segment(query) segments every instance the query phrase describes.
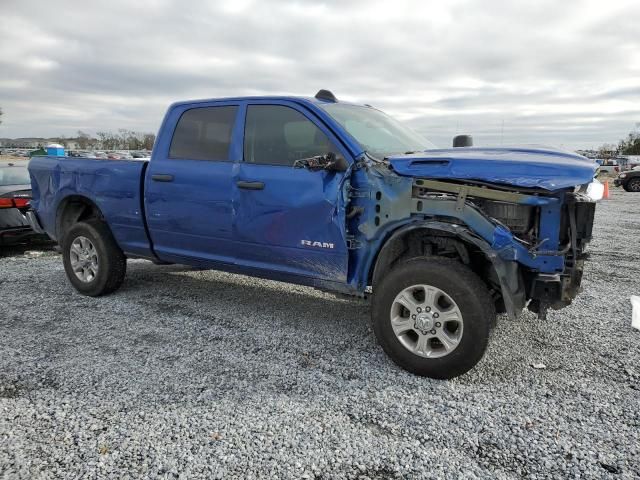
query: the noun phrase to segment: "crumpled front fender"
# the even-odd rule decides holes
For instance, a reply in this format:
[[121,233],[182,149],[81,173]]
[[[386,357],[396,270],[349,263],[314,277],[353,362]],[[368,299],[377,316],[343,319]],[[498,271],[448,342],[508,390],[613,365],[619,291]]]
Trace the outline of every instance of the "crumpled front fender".
[[387,240],[378,255],[374,267],[372,277],[373,288],[375,289],[376,281],[381,274],[394,241],[411,231],[420,230],[433,230],[447,233],[464,242],[476,246],[491,263],[499,281],[506,312],[511,319],[517,318],[526,304],[526,297],[523,284],[520,275],[518,262],[501,258],[497,251],[493,249],[489,243],[465,227],[460,225],[433,220],[420,220],[406,225],[396,230]]

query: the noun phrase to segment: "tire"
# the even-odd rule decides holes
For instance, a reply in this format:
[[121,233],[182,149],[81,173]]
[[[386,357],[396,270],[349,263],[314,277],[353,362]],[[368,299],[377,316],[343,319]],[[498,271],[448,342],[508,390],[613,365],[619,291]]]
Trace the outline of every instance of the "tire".
[[628,192],[640,192],[640,177],[634,177],[629,180],[624,187],[624,189]]
[[[496,316],[494,303],[486,286],[469,268],[454,260],[436,257],[430,258],[421,257],[403,262],[394,267],[375,288],[372,301],[372,326],[378,341],[389,357],[402,368],[417,375],[438,379],[450,379],[463,374],[475,366],[482,358],[487,346],[491,328]],[[418,309],[409,310],[406,305],[408,292]],[[439,318],[446,322],[437,322]],[[404,291],[404,297],[399,296]]]
[[[126,272],[126,257],[117,244],[109,228],[104,222],[97,220],[89,220],[74,225],[65,233],[62,243],[63,263],[69,281],[79,293],[89,296],[99,296],[111,293],[119,288],[123,282]],[[77,255],[78,251],[82,251],[82,255]]]

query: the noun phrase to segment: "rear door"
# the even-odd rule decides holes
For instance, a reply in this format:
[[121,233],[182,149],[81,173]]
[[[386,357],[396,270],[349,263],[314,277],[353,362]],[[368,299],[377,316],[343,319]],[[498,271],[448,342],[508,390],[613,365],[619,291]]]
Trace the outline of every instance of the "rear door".
[[295,275],[342,282],[346,280],[348,251],[346,246],[344,206],[341,199],[341,191],[345,174],[341,172],[311,171],[304,168],[292,168],[295,160],[333,152],[348,158],[331,132],[308,112],[293,102],[256,102],[248,102],[245,112],[243,157],[234,185],[236,189],[236,215],[234,224],[237,261],[240,265],[280,272],[286,275]]
[[201,259],[233,263],[232,242],[233,211],[232,207],[234,160],[240,160],[242,153],[242,132],[238,125],[238,104],[226,102],[177,107],[170,113],[163,128],[176,124],[172,139],[156,146],[158,150],[149,165],[145,183],[145,206],[150,236],[156,253],[162,260],[190,263],[188,259]]

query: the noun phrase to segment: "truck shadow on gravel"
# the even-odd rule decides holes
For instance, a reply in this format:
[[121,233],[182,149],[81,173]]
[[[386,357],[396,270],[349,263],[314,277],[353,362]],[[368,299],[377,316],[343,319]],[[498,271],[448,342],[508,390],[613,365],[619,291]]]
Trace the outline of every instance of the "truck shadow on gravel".
[[131,269],[119,295],[134,296],[136,300],[163,317],[198,317],[218,322],[223,325],[237,327],[237,317],[247,314],[252,315],[261,326],[294,324],[309,323],[311,328],[325,328],[338,325],[357,324],[368,326],[370,310],[367,302],[356,298],[342,298],[303,287],[271,281],[261,281],[242,276],[209,271],[194,270],[188,267],[171,266],[161,268],[156,271]]
[[[375,370],[381,368],[397,373],[401,371],[382,354],[369,327],[369,306],[362,300],[335,297],[309,288],[211,271],[202,271],[180,266],[155,266],[140,262],[131,262],[123,288],[112,295],[95,299],[82,298],[84,304],[117,305],[127,314],[114,317],[102,309],[97,320],[110,336],[99,339],[101,352],[110,359],[128,362],[136,349],[152,358],[144,375],[161,376],[163,369],[183,372],[177,381],[178,388],[194,388],[193,376],[217,377],[211,387],[203,387],[202,396],[217,397],[231,395],[237,381],[222,377],[234,376],[253,383],[249,388],[282,393],[294,392],[299,388],[297,376],[318,376],[318,382],[332,389],[337,382],[359,381],[376,374]],[[136,329],[134,334],[123,339],[121,331],[130,328]],[[117,344],[120,351],[111,350],[107,344]]]
[[34,241],[34,242],[16,245],[12,245],[6,246],[0,245],[0,258],[7,257],[12,257],[28,255],[33,252],[37,255],[55,255],[58,251],[58,245],[52,242],[38,241]]
[[0,373],[0,398],[11,399],[27,395],[31,392],[43,389],[51,389],[55,390],[59,388],[59,384],[57,376],[52,371],[45,371],[33,374],[25,375],[16,374],[10,375],[6,372]]

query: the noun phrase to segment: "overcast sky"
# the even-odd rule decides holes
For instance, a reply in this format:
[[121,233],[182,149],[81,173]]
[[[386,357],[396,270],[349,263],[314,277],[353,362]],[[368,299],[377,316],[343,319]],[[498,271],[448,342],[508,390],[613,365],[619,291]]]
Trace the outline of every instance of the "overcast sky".
[[320,87],[332,90],[337,97],[374,105],[399,118],[441,146],[447,146],[456,133],[473,133],[477,144],[539,143],[573,148],[588,147],[616,141],[638,127],[640,120],[640,0],[436,1],[336,1],[232,0],[213,2],[149,0],[63,1],[0,0],[0,107],[3,111],[0,137],[72,135],[79,129],[89,132],[122,128],[156,132],[168,103],[181,99],[264,94],[291,94],[312,96]]

